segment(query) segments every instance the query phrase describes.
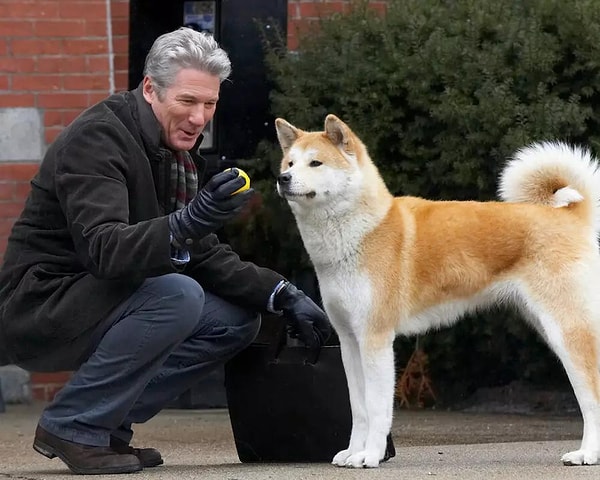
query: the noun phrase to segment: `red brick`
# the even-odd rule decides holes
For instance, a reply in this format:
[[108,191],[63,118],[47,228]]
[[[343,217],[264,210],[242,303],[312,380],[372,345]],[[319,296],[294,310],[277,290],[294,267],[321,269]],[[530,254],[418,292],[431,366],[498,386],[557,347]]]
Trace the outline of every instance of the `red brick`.
[[36,21],[34,27],[34,32],[37,37],[58,37],[62,38],[67,37],[80,37],[84,36],[86,32],[85,23],[80,20],[44,20],[40,21]]
[[319,11],[318,9],[321,4],[318,5],[313,2],[307,3],[300,3],[298,6],[298,18],[300,19],[315,18],[319,16]]
[[115,88],[116,91],[123,91],[128,89],[129,76],[128,72],[115,72],[114,78]]
[[39,92],[60,90],[63,85],[63,78],[67,78],[61,75],[41,74],[34,74],[30,75],[13,75],[12,86],[13,90],[34,91]]
[[108,43],[106,39],[86,39],[84,38],[75,40],[65,41],[64,48],[64,53],[69,55],[102,54],[108,53]]
[[[16,218],[21,214],[24,205],[23,202],[9,201],[0,201],[0,215],[4,218]],[[3,244],[0,250],[4,251],[5,244]]]
[[23,107],[30,107],[34,106],[35,102],[35,96],[29,93],[25,94],[21,93],[18,94],[14,93],[10,93],[8,94],[0,94],[0,108]]
[[112,18],[129,18],[129,1],[125,1],[111,0],[111,14]]
[[17,39],[11,41],[11,50],[14,55],[57,55],[63,53],[63,40],[57,39]]
[[35,70],[35,59],[31,57],[0,57],[0,71],[4,74],[21,72],[19,73],[34,72]]
[[118,35],[127,36],[129,33],[129,18],[112,18],[112,31],[113,35]]
[[60,110],[46,110],[44,113],[44,127],[59,126],[63,126],[63,112]]
[[59,1],[34,1],[28,2],[16,0],[3,0],[0,4],[0,18],[56,18],[59,14]]
[[37,401],[50,402],[54,399],[55,395],[61,390],[64,384],[56,385],[58,384],[43,384],[41,385],[34,385],[31,387],[32,391],[32,398]]
[[62,122],[64,126],[66,126],[70,124],[75,118],[81,114],[81,110],[66,110],[62,112]]
[[13,78],[10,76],[5,76],[0,76],[0,90],[9,90],[9,81]]
[[119,70],[128,71],[129,67],[129,55],[127,54],[118,54],[114,56],[114,66],[115,70]]
[[83,36],[90,37],[107,37],[107,27],[106,20],[100,19],[94,19],[93,21],[89,20],[85,22],[85,35]]
[[39,168],[39,162],[29,162],[25,163],[21,162],[6,162],[4,163],[0,163],[0,178],[4,180],[24,181],[28,181],[35,176]]
[[297,2],[290,0],[288,2],[288,19],[296,19],[300,18],[299,15],[299,7],[297,3]]
[[88,105],[93,105],[107,98],[108,94],[108,92],[104,93],[92,92],[90,92],[87,97],[88,99]]
[[15,200],[15,182],[0,181],[0,201]]
[[32,372],[30,376],[30,380],[32,384],[36,384],[40,385],[45,384],[63,384],[68,381],[71,377],[72,373],[69,371],[61,371],[59,372]]
[[2,32],[2,35],[6,37],[27,37],[32,36],[33,32],[33,22],[28,20],[17,20],[13,19],[9,20],[3,19],[0,22],[0,32]]
[[58,55],[56,56],[46,56],[38,58],[36,66],[38,73],[78,73],[86,71],[86,61],[84,57],[78,56],[73,56],[67,57]]
[[14,224],[14,220],[10,219],[0,219],[0,237],[3,238],[7,238],[10,233]]
[[64,86],[65,90],[103,90],[107,91],[109,88],[109,82],[108,75],[103,75],[94,74],[90,75],[77,75],[69,76],[64,78]]
[[56,127],[50,127],[45,129],[45,140],[46,144],[50,144],[53,143],[56,138],[63,129],[64,128]]
[[84,93],[65,93],[61,92],[52,94],[48,93],[43,93],[38,96],[38,106],[42,108],[84,108],[90,105],[88,102],[88,95]]
[[27,182],[19,182],[15,184],[15,199],[24,201],[27,197],[29,194],[31,190],[31,184],[28,180]]
[[116,36],[114,37],[113,38],[113,50],[115,54],[123,54],[128,52],[129,48],[129,40],[128,36]]
[[287,47],[290,51],[294,51],[298,48],[299,44],[298,38],[295,32],[293,32],[289,31],[287,37]]
[[67,18],[90,20],[99,20],[106,19],[106,5],[104,1],[94,1],[90,0],[86,1],[65,1],[63,0],[59,2],[60,14],[60,18],[66,19]]
[[1,38],[0,39],[0,55],[7,55],[8,51],[7,41],[5,39]]
[[96,73],[100,72],[105,73],[109,72],[109,55],[98,55],[96,56],[88,56],[86,59],[87,66],[85,70],[88,73]]

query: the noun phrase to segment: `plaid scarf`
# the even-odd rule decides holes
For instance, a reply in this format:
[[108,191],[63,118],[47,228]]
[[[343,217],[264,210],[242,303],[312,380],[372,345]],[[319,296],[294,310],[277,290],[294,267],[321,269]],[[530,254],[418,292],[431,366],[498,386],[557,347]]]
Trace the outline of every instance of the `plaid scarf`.
[[174,160],[171,165],[171,194],[170,203],[173,211],[182,208],[192,200],[197,193],[198,189],[198,176],[196,167],[189,153],[185,151],[179,151],[174,153]]

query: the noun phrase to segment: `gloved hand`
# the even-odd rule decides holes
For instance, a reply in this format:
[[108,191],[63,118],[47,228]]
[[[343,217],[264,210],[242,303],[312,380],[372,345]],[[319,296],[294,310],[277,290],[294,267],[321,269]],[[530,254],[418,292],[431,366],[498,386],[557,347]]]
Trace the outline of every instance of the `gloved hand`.
[[183,247],[188,239],[199,239],[217,230],[229,220],[238,215],[254,193],[252,188],[234,195],[230,195],[245,184],[245,179],[239,175],[236,168],[216,174],[184,208],[169,214],[169,227],[172,234],[179,247]]
[[306,345],[310,347],[319,347],[325,344],[331,333],[331,326],[324,311],[320,308],[302,291],[289,282],[285,282],[282,288],[276,293],[273,306],[277,310],[281,310],[288,323],[288,330],[291,337],[300,339]]

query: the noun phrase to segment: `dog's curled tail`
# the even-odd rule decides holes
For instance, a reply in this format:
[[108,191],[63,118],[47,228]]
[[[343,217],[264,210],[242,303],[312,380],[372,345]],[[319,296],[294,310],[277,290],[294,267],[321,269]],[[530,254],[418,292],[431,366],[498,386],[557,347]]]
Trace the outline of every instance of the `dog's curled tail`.
[[600,232],[600,165],[588,150],[560,142],[545,142],[533,144],[518,151],[509,161],[501,175],[499,193],[503,201],[542,204],[557,208],[570,207],[575,214],[579,216],[592,226],[596,232]]

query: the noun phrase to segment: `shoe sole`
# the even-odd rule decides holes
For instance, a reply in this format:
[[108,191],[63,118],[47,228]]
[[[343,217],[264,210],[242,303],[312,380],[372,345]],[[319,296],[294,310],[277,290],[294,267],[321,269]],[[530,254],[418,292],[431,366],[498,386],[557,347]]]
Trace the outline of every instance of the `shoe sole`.
[[132,465],[128,467],[99,468],[91,469],[80,468],[71,464],[59,451],[37,439],[33,443],[34,450],[50,459],[56,458],[57,457],[63,461],[73,473],[80,474],[121,474],[133,473],[143,470],[141,464],[137,465]]
[[164,462],[165,461],[161,459],[160,461],[151,462],[147,463],[142,463],[142,467],[145,468],[151,468],[159,466],[163,464]]

